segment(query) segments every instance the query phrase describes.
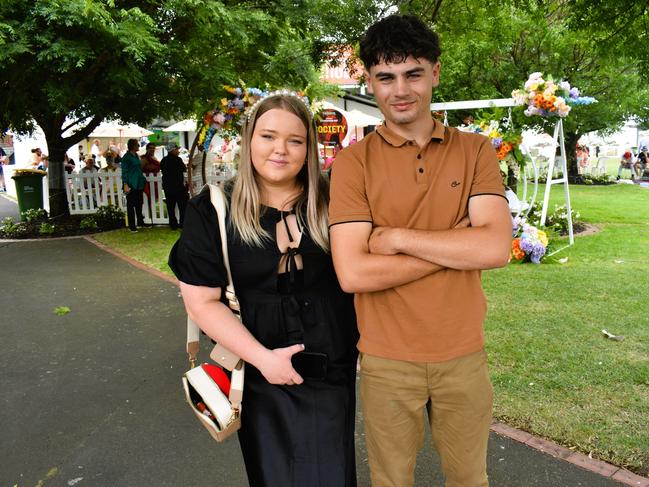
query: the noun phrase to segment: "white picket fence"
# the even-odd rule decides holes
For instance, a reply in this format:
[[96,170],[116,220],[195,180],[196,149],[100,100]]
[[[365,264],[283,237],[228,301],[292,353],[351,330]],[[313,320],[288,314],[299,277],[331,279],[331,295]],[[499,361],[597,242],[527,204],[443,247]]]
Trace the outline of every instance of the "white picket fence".
[[[99,207],[110,204],[126,211],[126,197],[122,188],[121,170],[110,172],[76,173],[66,174],[66,191],[70,214],[91,214],[96,212]],[[162,185],[162,175],[159,173],[155,175],[145,175],[149,195],[144,194],[143,214],[146,222],[156,224],[168,224],[168,218]],[[230,178],[233,174],[226,172],[212,172],[207,175],[208,183],[219,184]],[[197,193],[203,184],[200,174],[194,174],[192,180],[193,187]]]

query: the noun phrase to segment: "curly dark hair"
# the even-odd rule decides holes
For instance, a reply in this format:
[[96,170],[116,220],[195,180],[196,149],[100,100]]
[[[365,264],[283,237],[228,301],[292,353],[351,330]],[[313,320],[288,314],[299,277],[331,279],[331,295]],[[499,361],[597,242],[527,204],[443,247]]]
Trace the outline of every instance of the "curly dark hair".
[[395,15],[387,17],[370,26],[360,41],[360,57],[366,69],[382,62],[391,63],[400,63],[410,56],[417,58],[424,58],[434,64],[438,60],[441,53],[438,35],[416,16],[412,15]]

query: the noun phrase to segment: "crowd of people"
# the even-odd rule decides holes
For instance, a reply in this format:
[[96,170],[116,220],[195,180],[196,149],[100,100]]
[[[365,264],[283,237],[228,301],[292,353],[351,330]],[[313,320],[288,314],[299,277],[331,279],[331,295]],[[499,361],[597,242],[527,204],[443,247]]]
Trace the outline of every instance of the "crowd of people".
[[[180,156],[180,146],[174,143],[167,145],[167,153],[160,162],[155,155],[157,145],[146,140],[128,139],[126,152],[112,139],[104,150],[98,138],[92,142],[88,155],[82,145],[78,145],[80,168],[69,154],[64,154],[64,169],[68,174],[77,173],[87,175],[116,172],[119,168],[122,172],[122,186],[127,199],[127,212],[130,231],[136,232],[138,226],[151,226],[144,222],[142,207],[145,193],[150,204],[149,214],[154,214],[154,205],[160,196],[156,185],[154,188],[155,195],[151,195],[151,190],[145,179],[145,175],[156,175],[162,172],[162,186],[169,217],[169,224],[172,229],[182,228],[186,203],[189,198],[188,187],[185,181],[186,165]],[[48,171],[48,156],[43,154],[41,148],[31,148],[30,168]],[[101,189],[101,182],[94,179],[83,183],[88,185],[87,189],[94,189],[98,184]],[[0,170],[0,192],[5,190],[4,177]],[[0,163],[5,164],[6,155],[0,147]],[[144,154],[140,155],[141,148],[144,147]],[[178,209],[179,217],[175,216]]]
[[[145,193],[149,202],[149,214],[153,215],[155,209],[152,204],[159,199],[158,189],[155,185],[152,196],[150,186],[146,184],[145,175],[155,175],[162,172],[162,184],[169,220],[169,224],[172,229],[182,228],[186,203],[189,198],[188,187],[185,181],[186,166],[179,154],[180,147],[176,144],[169,145],[167,155],[160,161],[155,157],[156,145],[152,143],[146,143],[145,154],[139,157],[140,142],[136,139],[129,139],[127,143],[127,151],[121,158],[122,183],[127,202],[127,218],[129,230],[134,233],[138,231],[138,227],[150,226],[144,222],[142,207]],[[176,208],[178,208],[179,218],[176,217]]]

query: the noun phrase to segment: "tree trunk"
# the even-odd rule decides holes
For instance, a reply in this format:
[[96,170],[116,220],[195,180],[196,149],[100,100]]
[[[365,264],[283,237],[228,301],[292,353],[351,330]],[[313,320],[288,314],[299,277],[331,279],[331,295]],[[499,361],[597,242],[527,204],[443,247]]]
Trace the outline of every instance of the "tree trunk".
[[55,138],[55,140],[51,140],[47,138],[48,149],[49,153],[48,179],[49,199],[50,217],[68,215],[69,211],[65,186],[64,157],[67,149],[64,145],[62,138]]
[[508,165],[507,174],[507,186],[515,193],[517,193],[517,184],[518,180],[514,171],[513,168]]
[[69,214],[68,202],[65,188],[64,157],[68,148],[76,144],[88,136],[100,123],[103,119],[103,115],[97,115],[82,128],[74,132],[70,137],[62,138],[63,133],[69,128],[74,127],[78,123],[72,123],[66,127],[62,127],[67,118],[60,114],[53,114],[48,117],[44,117],[36,120],[38,124],[44,132],[48,147],[49,162],[48,169],[48,181],[50,217],[62,216]]
[[570,182],[580,182],[581,180],[578,169],[578,164],[576,156],[576,146],[581,134],[574,132],[569,132],[564,134],[565,140],[566,160],[568,171],[568,178]]

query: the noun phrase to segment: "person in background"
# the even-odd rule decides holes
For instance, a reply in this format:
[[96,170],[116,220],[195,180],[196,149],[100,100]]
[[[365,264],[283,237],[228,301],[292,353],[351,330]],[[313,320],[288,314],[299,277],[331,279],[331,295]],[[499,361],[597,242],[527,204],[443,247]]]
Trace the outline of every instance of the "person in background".
[[65,170],[67,174],[71,174],[76,168],[75,161],[71,158],[69,157],[67,153],[64,156],[64,170]]
[[[164,191],[168,216],[169,218],[169,224],[172,229],[183,228],[185,209],[189,196],[185,181],[184,174],[187,170],[185,165],[179,155],[179,151],[180,147],[176,144],[171,144],[168,148],[168,154],[161,160],[160,165],[162,176],[162,186]],[[176,218],[175,209],[178,205],[179,215],[179,220]]]
[[0,192],[6,192],[6,185],[4,177],[4,171],[3,166],[7,164],[8,162],[7,158],[6,153],[2,147],[0,147]]
[[94,139],[91,148],[90,152],[93,157],[97,163],[99,163],[102,151],[100,146],[100,142],[98,139]]
[[81,173],[86,174],[96,173],[99,171],[98,170],[95,164],[95,160],[92,156],[88,156],[84,162],[84,166],[81,170]]
[[619,165],[618,170],[617,176],[616,180],[620,180],[622,173],[622,169],[630,169],[631,175],[631,179],[634,180],[635,178],[635,170],[632,151],[628,150],[622,154]]
[[577,145],[576,150],[576,157],[578,165],[578,170],[579,174],[585,174],[590,163],[590,159],[588,149],[586,146]]
[[[156,176],[160,171],[160,163],[155,156],[156,145],[153,143],[148,143],[146,146],[146,150],[145,154],[141,156],[142,170],[145,176]],[[156,212],[156,203],[158,202],[159,192],[157,183],[153,185],[153,195],[156,197],[152,197],[151,190],[151,184],[147,181],[144,188],[144,193],[147,197],[149,213],[151,217],[151,221],[153,224],[153,219]]]
[[121,156],[121,149],[120,147],[114,139],[111,139],[109,143],[108,151],[109,150],[113,152],[114,153],[118,155],[116,156]]
[[[116,154],[109,150],[105,152],[104,158],[105,156],[106,165],[104,168],[100,169],[100,173],[106,174],[107,173],[113,173],[117,171],[118,167],[115,163],[116,158]],[[112,185],[112,189],[115,196],[118,192],[118,187],[116,178],[113,178],[114,184]],[[104,184],[109,184],[108,181],[104,180]],[[106,186],[107,191],[111,186]]]
[[227,244],[233,279],[241,309],[242,322],[221,301],[222,291],[227,282],[221,249],[219,223],[207,187],[188,203],[182,235],[172,250],[168,263],[180,282],[181,293],[189,315],[206,334],[245,360],[244,409],[239,439],[250,486],[297,487],[356,487],[354,446],[356,351],[357,333],[352,296],[342,292],[336,278],[328,249],[327,206],[327,183],[319,168],[316,128],[307,101],[298,95],[281,92],[271,94],[253,106],[243,124],[239,170],[236,177],[223,188],[229,202],[226,217]]
[[637,156],[635,164],[635,168],[636,176],[639,178],[643,177],[644,173],[647,168],[647,164],[649,161],[649,155],[647,152],[647,147],[643,146],[640,150]]
[[99,172],[95,164],[95,159],[91,156],[87,156],[84,162],[84,166],[81,170],[80,173],[88,177],[82,179],[82,185],[88,198],[92,200],[95,208],[99,206],[98,203],[97,192],[94,188],[98,188],[101,192],[101,184],[95,176]]
[[121,164],[122,168],[122,178],[123,190],[126,195],[127,203],[127,215],[129,230],[132,232],[137,232],[137,226],[146,227],[142,211],[143,199],[143,191],[146,181],[142,171],[142,166],[140,158],[138,157],[139,143],[137,139],[129,139],[127,143],[127,151],[122,158]]
[[40,169],[42,166],[42,152],[40,148],[35,148],[31,150],[31,157],[30,164],[33,169]]
[[111,151],[107,151],[105,154],[106,166],[99,171],[104,172],[115,172],[118,168],[118,167],[115,163],[116,158],[116,154]]
[[430,115],[431,96],[441,77],[439,36],[415,15],[391,15],[370,26],[360,41],[360,57],[363,63],[369,92],[373,94],[385,121],[377,130],[337,155],[332,171],[329,216],[332,256],[342,289],[354,293],[360,333],[360,390],[372,487],[412,487],[415,461],[424,439],[424,422],[427,418],[441,462],[446,487],[487,487],[487,446],[492,416],[492,388],[489,377],[483,327],[487,305],[481,284],[481,270],[505,266],[510,255],[512,222],[496,154],[487,137],[445,126]]

